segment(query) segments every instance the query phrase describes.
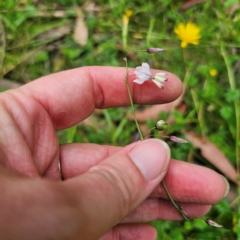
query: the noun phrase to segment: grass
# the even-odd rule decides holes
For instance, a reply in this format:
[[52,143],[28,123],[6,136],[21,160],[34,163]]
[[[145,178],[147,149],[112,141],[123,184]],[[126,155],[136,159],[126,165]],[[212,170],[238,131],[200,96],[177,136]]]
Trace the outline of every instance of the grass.
[[[0,2],[0,77],[10,81],[24,84],[41,76],[67,69],[88,65],[95,65],[124,66],[122,59],[128,51],[134,51],[151,47],[160,47],[167,50],[163,53],[150,56],[141,52],[137,52],[130,56],[129,67],[136,67],[145,61],[149,62],[152,68],[163,69],[174,73],[182,79],[186,90],[183,103],[185,111],[178,108],[168,114],[161,113],[161,119],[175,118],[175,123],[168,128],[168,133],[179,133],[183,130],[192,131],[208,138],[219,148],[240,173],[240,85],[239,80],[240,70],[240,17],[239,4],[237,0],[228,0],[223,2],[219,0],[203,2],[187,8],[183,1],[159,0],[110,1],[100,0],[96,4],[86,1],[60,0],[56,3],[52,1],[25,1],[9,0]],[[137,138],[134,121],[127,120],[125,116],[129,113],[130,108],[108,109],[95,113],[90,120],[58,133],[60,142],[92,142],[102,144],[126,145]],[[209,214],[210,218],[226,225],[226,229],[216,229],[206,225],[203,221],[183,222],[158,221],[153,223],[159,231],[159,239],[240,239],[238,199],[225,199],[213,207]],[[199,45],[190,45],[182,50],[180,46],[180,41],[174,33],[174,28],[180,23],[194,22],[201,30],[201,37]],[[173,157],[177,159],[192,161],[218,170],[203,157],[198,149],[190,145],[178,145],[170,143]],[[76,19],[79,15],[79,10],[83,16],[83,20],[89,34],[85,45],[81,46],[72,38]],[[128,9],[133,11],[124,28],[123,17]],[[148,118],[144,124],[151,128],[156,123]],[[216,77],[209,74],[212,69],[218,70]],[[232,189],[237,189],[233,183]]]

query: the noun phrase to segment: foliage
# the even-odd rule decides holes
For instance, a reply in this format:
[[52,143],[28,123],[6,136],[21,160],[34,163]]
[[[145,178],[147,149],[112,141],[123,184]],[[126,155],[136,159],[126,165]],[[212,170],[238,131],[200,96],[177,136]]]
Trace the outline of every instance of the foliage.
[[[168,133],[179,133],[183,130],[192,130],[207,137],[219,147],[232,163],[236,166],[236,147],[238,146],[236,132],[240,132],[236,115],[238,104],[240,100],[240,86],[239,81],[235,81],[235,86],[231,86],[231,71],[235,79],[239,80],[240,72],[239,68],[240,60],[239,54],[240,40],[240,14],[238,1],[230,0],[223,2],[219,0],[205,2],[188,7],[184,1],[160,0],[151,0],[147,1],[139,0],[127,1],[99,0],[97,4],[91,1],[71,0],[48,1],[18,0],[9,0],[0,2],[0,77],[21,83],[25,83],[44,75],[67,69],[89,65],[99,65],[124,66],[122,59],[126,52],[146,49],[150,47],[160,47],[167,50],[162,53],[150,56],[141,52],[137,52],[130,56],[130,67],[140,66],[143,61],[149,62],[152,68],[162,69],[172,72],[181,78],[186,89],[184,100],[186,111],[175,110],[169,114],[165,114],[164,118],[174,117],[176,123],[168,128]],[[92,116],[90,120],[58,133],[61,143],[72,142],[93,142],[103,144],[125,145],[137,139],[135,124],[125,117],[129,112],[128,108],[100,110]],[[236,223],[239,213],[233,212],[227,201],[223,201],[214,206],[209,215],[212,219],[220,218],[226,222],[231,223],[228,229],[213,229],[200,220],[189,222],[157,222],[153,223],[159,231],[159,239],[236,239],[236,234],[240,237],[240,231],[237,227]],[[187,23],[192,22],[201,29],[201,38],[198,45],[188,45],[184,50],[180,47],[181,42],[173,31],[181,23]],[[207,161],[202,158],[200,152],[190,145],[178,145],[174,143],[170,143],[172,151],[173,158],[184,160],[193,159],[199,163],[212,167]],[[75,22],[80,10],[89,33],[86,45],[79,45],[73,38]],[[123,17],[128,9],[133,11],[128,17],[127,26],[123,32]],[[148,119],[149,128],[153,128],[154,122]]]

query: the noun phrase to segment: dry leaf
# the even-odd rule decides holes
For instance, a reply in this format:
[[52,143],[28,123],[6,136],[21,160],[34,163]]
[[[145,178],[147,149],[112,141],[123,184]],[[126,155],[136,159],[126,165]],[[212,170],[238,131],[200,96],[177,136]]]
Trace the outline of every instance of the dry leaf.
[[191,1],[187,1],[181,6],[180,10],[184,11],[196,5],[197,4],[203,3],[207,0],[189,0]]
[[221,151],[216,145],[209,141],[206,137],[202,137],[192,132],[186,132],[185,135],[188,140],[195,146],[199,148],[201,151],[202,156],[212,164],[218,169],[229,179],[237,184],[240,184],[237,180],[237,173],[235,169],[229,160]]
[[60,10],[48,11],[44,10],[40,10],[36,12],[36,17],[47,17],[47,18],[51,17],[62,18],[67,17],[66,11],[64,10]]
[[20,83],[5,79],[0,79],[0,88],[5,89],[12,89],[17,88],[23,85],[24,84],[20,84]]
[[54,27],[53,28],[38,35],[37,38],[39,40],[54,39],[58,39],[70,33],[71,29],[71,25],[70,23],[66,23],[60,26]]
[[7,65],[6,63],[4,67],[3,65],[2,72],[3,76],[7,74],[9,72],[13,70],[17,66],[27,60],[30,59],[30,58],[35,56],[38,52],[42,50],[44,46],[39,46],[41,47],[37,47],[32,50],[24,52],[24,50],[22,54],[17,56],[14,63],[13,61],[11,62],[7,62]]
[[81,46],[83,46],[87,43],[88,39],[88,29],[84,21],[84,17],[82,12],[81,9],[78,9],[77,11],[78,17],[76,18],[76,22],[75,24],[73,37],[76,42]]
[[94,2],[88,1],[84,4],[83,8],[85,12],[99,12],[101,10],[100,6],[99,6]]

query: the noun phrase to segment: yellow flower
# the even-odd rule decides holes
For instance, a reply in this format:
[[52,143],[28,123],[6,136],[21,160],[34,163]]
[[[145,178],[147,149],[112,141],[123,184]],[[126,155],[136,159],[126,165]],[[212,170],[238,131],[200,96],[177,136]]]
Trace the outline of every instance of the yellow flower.
[[129,19],[132,14],[132,10],[128,9],[129,10],[126,10],[125,14],[123,16],[123,21],[124,25],[128,25]]
[[126,16],[130,17],[132,14],[132,10],[128,9],[127,9],[125,13]]
[[218,75],[218,71],[215,69],[210,69],[209,74],[213,77],[217,76]]
[[183,48],[187,47],[188,44],[192,44],[197,45],[199,44],[199,40],[201,37],[200,33],[200,29],[196,24],[189,22],[186,25],[182,23],[179,24],[174,30],[174,31],[178,36],[178,38],[182,41],[181,43],[181,47]]

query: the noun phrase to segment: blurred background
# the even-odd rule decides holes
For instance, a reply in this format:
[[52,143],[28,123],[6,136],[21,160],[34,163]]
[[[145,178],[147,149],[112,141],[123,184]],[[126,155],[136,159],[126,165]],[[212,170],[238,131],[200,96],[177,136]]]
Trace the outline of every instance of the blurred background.
[[[130,68],[138,66],[147,61],[151,67],[172,72],[182,79],[184,87],[183,95],[172,104],[149,106],[136,106],[136,113],[142,132],[147,132],[161,118],[170,124],[164,133],[154,132],[146,137],[161,137],[161,135],[174,135],[188,140],[190,144],[183,144],[168,142],[171,148],[173,158],[209,167],[224,175],[231,184],[231,190],[227,197],[213,207],[208,217],[225,227],[220,229],[209,226],[202,220],[176,222],[168,221],[158,221],[151,223],[159,230],[158,239],[240,239],[240,223],[239,218],[240,206],[238,194],[240,159],[240,41],[240,5],[238,0],[215,1],[193,0],[189,1],[153,0],[114,1],[110,0],[89,1],[71,0],[9,0],[0,2],[0,90],[4,91],[27,83],[39,77],[63,70],[89,65],[110,66],[124,66],[123,57],[130,52],[128,60]],[[119,145],[123,146],[139,138],[129,107],[113,109],[96,110],[92,116],[72,128],[57,132],[60,143],[79,142]],[[150,55],[140,51],[151,47],[165,48],[164,52]]]

